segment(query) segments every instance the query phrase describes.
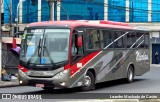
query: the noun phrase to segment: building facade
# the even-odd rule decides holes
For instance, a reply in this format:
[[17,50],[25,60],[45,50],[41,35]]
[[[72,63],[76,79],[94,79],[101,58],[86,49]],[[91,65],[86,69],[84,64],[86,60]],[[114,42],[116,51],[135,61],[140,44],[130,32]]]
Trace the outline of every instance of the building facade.
[[[160,22],[159,16],[159,5],[158,0],[147,0],[149,1],[143,0],[61,0],[61,2],[55,2],[54,7],[54,19],[57,20],[66,20],[68,15],[70,20],[75,20],[108,20],[124,22]],[[15,19],[17,16],[17,6],[19,2],[20,1],[24,1],[22,2],[21,2],[19,8],[18,6],[19,23],[28,23],[40,21],[45,21],[49,20],[50,14],[50,10],[48,2],[45,0],[24,0],[26,1],[21,0],[2,0],[3,2],[3,10],[5,19],[4,23],[10,23],[10,13],[12,13],[12,23],[15,23]],[[34,3],[32,2],[35,1]],[[11,7],[12,9],[9,8]]]
[[[160,37],[160,14],[159,9],[160,11],[160,5],[159,0],[59,0],[62,2],[55,2],[53,8],[54,9],[53,18],[55,20],[68,20],[66,19],[73,20],[108,20],[121,22],[125,22],[129,23],[134,26],[137,26],[149,29],[151,32],[150,36],[152,40],[151,41],[155,44],[159,42]],[[50,10],[49,3],[45,0],[1,0],[3,1],[2,8],[2,12],[4,12],[4,23],[3,30],[6,31],[10,31],[15,32],[16,23],[15,19],[18,18],[18,26],[21,26],[20,27],[19,31],[23,31],[24,28],[26,24],[33,22],[46,21],[50,20]],[[154,56],[154,52],[153,51],[152,56]],[[12,27],[9,26],[12,24]]]
[[[64,20],[68,19],[73,20],[107,20],[123,22],[127,22],[133,24],[139,24],[148,28],[152,30],[157,30],[160,28],[157,26],[158,28],[153,27],[152,24],[159,24],[160,20],[159,11],[160,9],[159,4],[160,6],[159,0],[60,0],[61,2],[58,1],[54,3],[53,12],[54,10],[54,20]],[[47,21],[50,20],[50,10],[49,3],[45,0],[2,0],[3,2],[2,8],[2,12],[4,12],[4,19],[5,24],[16,24],[16,23],[15,19],[18,18],[18,24],[25,24],[33,22],[43,21]],[[150,27],[146,26],[150,24]],[[17,6],[18,4],[19,2],[19,6]],[[158,35],[155,36],[159,36],[159,33]]]

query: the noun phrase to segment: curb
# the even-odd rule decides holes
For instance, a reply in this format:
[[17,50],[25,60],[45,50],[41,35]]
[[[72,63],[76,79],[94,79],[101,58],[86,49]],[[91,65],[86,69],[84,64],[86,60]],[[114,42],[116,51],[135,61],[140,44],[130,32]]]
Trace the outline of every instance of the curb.
[[150,67],[160,67],[160,64],[150,64]]
[[12,87],[17,86],[19,85],[19,81],[17,80],[13,80],[11,81],[0,81],[0,88],[8,87]]

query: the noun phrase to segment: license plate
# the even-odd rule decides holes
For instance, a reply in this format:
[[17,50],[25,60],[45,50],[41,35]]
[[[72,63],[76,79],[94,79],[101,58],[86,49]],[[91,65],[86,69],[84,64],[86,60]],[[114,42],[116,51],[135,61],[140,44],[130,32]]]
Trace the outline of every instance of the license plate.
[[36,84],[36,87],[44,87],[44,84]]

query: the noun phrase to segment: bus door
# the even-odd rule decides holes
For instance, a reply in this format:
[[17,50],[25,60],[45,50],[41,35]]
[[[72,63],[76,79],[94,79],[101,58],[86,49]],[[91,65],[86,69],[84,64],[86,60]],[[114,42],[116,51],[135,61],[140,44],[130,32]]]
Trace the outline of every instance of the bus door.
[[83,32],[85,31],[78,29],[77,29],[73,31],[72,42],[72,49],[71,47],[72,56],[71,63],[73,64],[79,60],[81,59],[81,56],[82,58],[84,53],[83,40]]

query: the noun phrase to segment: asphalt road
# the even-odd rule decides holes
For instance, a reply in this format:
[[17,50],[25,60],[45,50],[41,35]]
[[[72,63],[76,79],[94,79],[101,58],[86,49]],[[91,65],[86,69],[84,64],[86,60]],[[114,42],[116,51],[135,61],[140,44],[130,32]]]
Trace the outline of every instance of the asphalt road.
[[[74,96],[76,92],[77,95],[82,95],[82,96],[95,93],[92,97],[96,97],[94,96],[98,93],[160,93],[160,66],[152,66],[150,71],[145,74],[141,76],[135,77],[135,78],[134,82],[130,83],[127,83],[123,80],[118,80],[101,83],[96,85],[96,90],[82,92],[79,88],[65,89],[55,89],[54,92],[48,92],[40,88],[34,87],[24,86],[10,87],[4,88],[0,88],[0,93],[9,93],[26,94],[45,94],[59,98],[61,97],[64,98],[73,98],[73,94]],[[85,93],[87,94],[84,94]]]

